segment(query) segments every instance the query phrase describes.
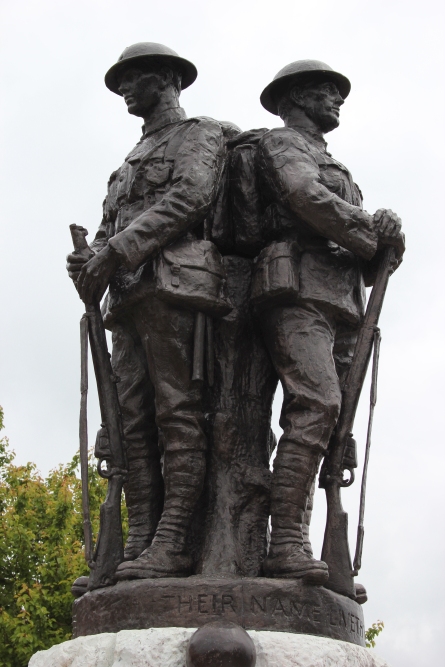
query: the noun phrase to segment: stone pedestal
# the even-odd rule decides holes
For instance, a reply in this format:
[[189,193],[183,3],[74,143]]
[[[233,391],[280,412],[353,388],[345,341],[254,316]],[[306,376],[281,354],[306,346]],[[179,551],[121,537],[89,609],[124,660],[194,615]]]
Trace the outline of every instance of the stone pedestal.
[[[116,634],[110,633],[80,637],[53,647],[49,650],[36,653],[31,659],[28,667],[186,667],[186,648],[195,629],[178,627],[176,628],[153,628],[146,630],[122,631]],[[325,667],[330,664],[339,667],[389,667],[387,663],[381,659],[371,650],[342,641],[302,634],[262,631],[248,631],[256,647],[256,667]]]
[[100,589],[87,593],[73,603],[73,631],[74,637],[125,630],[176,627],[196,628],[213,621],[224,620],[236,623],[247,630],[263,630],[316,635],[340,640],[361,646],[365,646],[363,613],[361,606],[355,601],[324,588],[304,584],[301,580],[257,578],[230,578],[196,576],[180,579],[149,579],[121,582],[112,587]]

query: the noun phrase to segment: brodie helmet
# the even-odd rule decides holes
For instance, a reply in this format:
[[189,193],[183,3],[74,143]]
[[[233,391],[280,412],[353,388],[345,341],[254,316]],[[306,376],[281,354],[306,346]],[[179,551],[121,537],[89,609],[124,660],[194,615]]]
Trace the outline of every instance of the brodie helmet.
[[148,42],[140,42],[132,45],[126,48],[120,56],[117,61],[107,72],[105,76],[105,84],[114,93],[121,95],[118,89],[119,83],[119,73],[130,64],[135,64],[152,59],[165,64],[179,71],[182,77],[181,82],[181,89],[185,89],[193,83],[197,76],[197,68],[189,61],[180,57],[175,51],[161,44]]
[[335,71],[325,63],[315,60],[300,60],[287,65],[276,74],[273,80],[263,91],[260,97],[261,104],[267,110],[274,115],[278,115],[277,99],[279,94],[283,92],[291,81],[297,83],[304,83],[310,81],[331,81],[336,84],[341,95],[345,99],[349,94],[351,87],[350,81],[343,75]]

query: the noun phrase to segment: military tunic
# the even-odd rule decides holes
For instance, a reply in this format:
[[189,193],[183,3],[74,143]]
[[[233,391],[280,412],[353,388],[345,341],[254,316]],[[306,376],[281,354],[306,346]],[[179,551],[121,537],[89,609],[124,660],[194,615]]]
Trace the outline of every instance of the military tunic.
[[153,258],[159,250],[181,236],[202,234],[202,225],[217,191],[224,155],[224,139],[220,124],[208,118],[187,119],[182,108],[167,110],[158,117],[126,159],[124,163],[110,178],[104,206],[104,216],[92,246],[96,252],[109,243],[123,264],[112,279],[105,307],[105,321],[113,334],[112,365],[120,380],[117,386],[121,405],[129,459],[158,455],[158,433],[162,449],[206,449],[201,401],[201,390],[191,379],[192,373],[194,312],[170,305],[156,296]]
[[348,170],[326,152],[326,144],[304,130],[277,128],[266,133],[259,143],[259,167],[265,195],[264,231],[270,240],[291,242],[296,250],[293,260],[299,271],[299,291],[295,303],[272,306],[261,315],[261,324],[266,344],[283,387],[284,399],[280,423],[284,430],[278,450],[277,459],[299,445],[322,454],[326,449],[339,414],[341,399],[341,386],[352,358],[357,328],[363,317],[365,302],[365,280],[368,263],[377,251],[377,235],[372,216],[362,210],[362,197]]

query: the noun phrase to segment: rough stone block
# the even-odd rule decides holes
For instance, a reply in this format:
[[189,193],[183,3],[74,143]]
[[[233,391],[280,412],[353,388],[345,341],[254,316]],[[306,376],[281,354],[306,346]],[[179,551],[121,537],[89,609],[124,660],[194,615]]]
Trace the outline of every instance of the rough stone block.
[[29,663],[29,667],[109,667],[114,664],[115,647],[116,643],[117,635],[110,633],[105,633],[98,635],[93,635],[65,642],[55,646],[45,651],[39,651],[32,657]]
[[[30,660],[29,667],[186,667],[186,649],[190,638],[196,630],[191,628],[152,628],[145,630],[125,630],[115,634],[92,635],[78,638],[37,653]],[[259,631],[248,632],[255,645],[257,656],[256,667],[334,667],[389,667],[387,663],[370,650],[347,642],[308,635],[281,632]]]

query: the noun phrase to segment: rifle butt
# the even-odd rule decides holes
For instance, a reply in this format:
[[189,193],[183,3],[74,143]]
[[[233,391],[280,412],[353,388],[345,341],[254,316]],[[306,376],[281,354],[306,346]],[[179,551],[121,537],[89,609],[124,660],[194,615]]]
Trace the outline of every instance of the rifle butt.
[[329,589],[353,599],[356,597],[348,537],[348,515],[344,510],[341,503],[340,487],[336,483],[331,483],[326,486],[327,510],[327,518],[322,553],[321,558],[329,567],[329,578],[324,586]]
[[100,509],[100,528],[94,556],[94,563],[89,580],[88,591],[111,585],[115,582],[114,578],[117,567],[122,563],[124,558],[123,539],[121,516],[121,497],[124,480],[124,475],[116,474],[109,478],[106,498]]

